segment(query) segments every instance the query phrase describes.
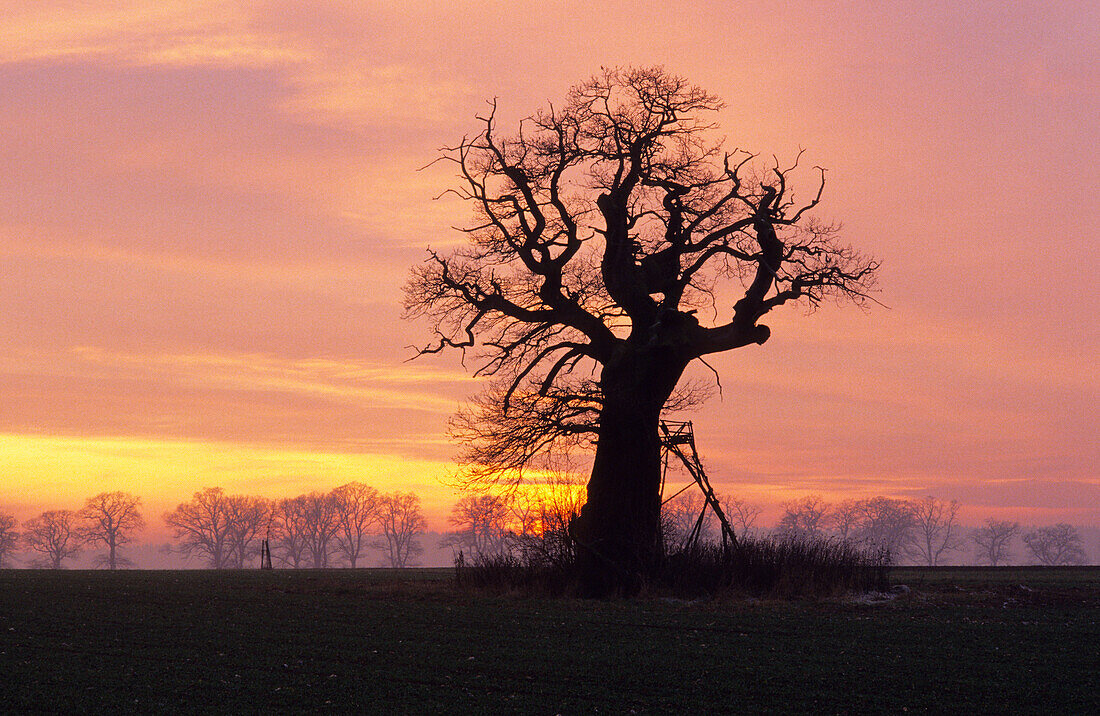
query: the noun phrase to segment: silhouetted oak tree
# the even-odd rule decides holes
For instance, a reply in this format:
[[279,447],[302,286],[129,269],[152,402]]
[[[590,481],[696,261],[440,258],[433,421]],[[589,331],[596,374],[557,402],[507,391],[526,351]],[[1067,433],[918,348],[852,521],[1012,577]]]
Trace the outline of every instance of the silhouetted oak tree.
[[584,582],[596,592],[630,590],[659,558],[660,464],[658,421],[688,364],[709,355],[767,341],[771,330],[759,321],[771,310],[794,301],[815,305],[830,297],[866,298],[878,264],[836,241],[836,226],[812,218],[824,185],[824,170],[816,169],[809,193],[796,195],[792,183],[799,164],[760,163],[752,153],[725,149],[714,138],[711,116],[723,106],[718,98],[659,68],[609,70],[573,88],[564,104],[548,108],[521,122],[515,135],[501,135],[493,102],[477,133],[444,150],[443,159],[457,166],[459,182],[452,192],[472,204],[475,220],[464,228],[468,241],[460,249],[430,252],[407,286],[406,313],[431,320],[436,338],[422,354],[450,348],[476,352],[479,374],[496,378],[493,388],[457,419],[456,432],[467,441],[473,480],[517,480],[530,460],[569,443],[595,439],[596,450],[584,508],[574,525]]

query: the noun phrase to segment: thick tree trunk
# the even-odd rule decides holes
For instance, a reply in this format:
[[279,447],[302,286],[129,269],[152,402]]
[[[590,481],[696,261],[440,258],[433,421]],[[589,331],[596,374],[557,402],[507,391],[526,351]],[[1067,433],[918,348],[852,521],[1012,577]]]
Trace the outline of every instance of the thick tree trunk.
[[645,346],[626,352],[622,359],[607,364],[601,377],[604,406],[601,413],[598,442],[586,502],[573,529],[578,545],[578,565],[582,589],[589,597],[635,593],[660,562],[661,554],[660,529],[660,495],[661,461],[659,426],[661,409],[677,383],[686,363],[671,357],[668,353]]

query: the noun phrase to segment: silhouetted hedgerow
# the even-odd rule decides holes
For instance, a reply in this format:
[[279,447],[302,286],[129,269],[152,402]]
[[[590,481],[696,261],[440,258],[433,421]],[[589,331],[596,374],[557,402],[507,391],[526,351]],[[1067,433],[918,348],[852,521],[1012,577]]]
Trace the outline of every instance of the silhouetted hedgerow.
[[[888,585],[889,555],[885,552],[868,552],[843,541],[815,538],[743,537],[736,548],[704,543],[668,555],[644,587],[644,594],[694,598],[728,595],[777,598],[823,598],[854,592],[885,591]],[[558,559],[545,559],[545,550],[527,549],[516,553],[490,556],[478,555],[468,560],[460,553],[456,560],[456,580],[459,586],[493,591],[556,596],[578,594],[574,557],[570,551],[558,552]]]
[[816,538],[743,537],[735,548],[709,544],[701,544],[668,556],[655,582],[657,586],[679,597],[691,598],[723,594],[785,598],[829,597],[851,592],[884,591],[888,585],[889,555],[884,552],[868,552],[844,541]]

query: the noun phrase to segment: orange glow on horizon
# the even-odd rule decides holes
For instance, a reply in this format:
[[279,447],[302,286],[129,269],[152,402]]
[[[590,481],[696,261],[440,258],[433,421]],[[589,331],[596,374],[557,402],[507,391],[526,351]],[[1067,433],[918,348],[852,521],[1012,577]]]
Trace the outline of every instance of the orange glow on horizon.
[[314,451],[220,443],[123,438],[43,437],[0,434],[0,474],[33,476],[19,492],[18,500],[6,499],[4,506],[24,519],[44,509],[79,509],[84,499],[104,490],[121,490],[141,497],[148,525],[146,537],[166,533],[160,515],[207,487],[221,487],[229,493],[281,498],[334,487],[353,481],[365,482],[381,492],[413,491],[421,496],[424,511],[431,527],[442,530],[454,498],[440,486],[439,478],[449,469],[448,463],[409,459],[394,455]]

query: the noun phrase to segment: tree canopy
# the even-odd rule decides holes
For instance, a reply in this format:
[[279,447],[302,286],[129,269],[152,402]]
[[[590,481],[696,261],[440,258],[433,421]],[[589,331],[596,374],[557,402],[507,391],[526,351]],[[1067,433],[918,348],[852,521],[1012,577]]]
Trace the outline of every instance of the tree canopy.
[[672,348],[687,361],[769,339],[770,329],[758,321],[774,308],[797,300],[812,306],[832,296],[863,301],[873,287],[877,263],[837,241],[837,225],[813,217],[825,184],[825,169],[811,168],[808,191],[795,191],[803,153],[785,165],[740,149],[726,149],[716,134],[715,116],[724,105],[717,97],[659,68],[608,70],[573,88],[562,106],[549,106],[520,122],[517,132],[505,137],[498,126],[496,101],[481,118],[481,131],[444,150],[442,159],[458,168],[458,185],[448,191],[471,204],[475,220],[461,229],[469,241],[448,253],[430,249],[428,261],[416,268],[406,290],[406,313],[429,318],[436,338],[422,353],[459,349],[477,360],[476,374],[497,379],[455,422],[455,432],[469,448],[463,456],[477,478],[514,479],[535,456],[596,435],[603,397],[597,374],[633,337]]

